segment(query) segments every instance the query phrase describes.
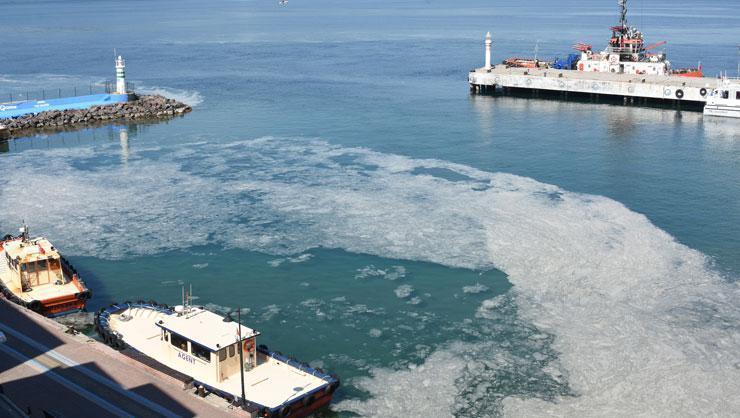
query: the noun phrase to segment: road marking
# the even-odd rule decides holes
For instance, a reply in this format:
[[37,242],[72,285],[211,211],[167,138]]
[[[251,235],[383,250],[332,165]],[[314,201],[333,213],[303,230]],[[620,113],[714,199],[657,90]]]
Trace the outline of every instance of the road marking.
[[41,372],[64,387],[73,391],[101,407],[105,410],[120,417],[134,417],[134,416],[114,405],[102,398],[83,388],[61,376],[48,367],[33,359],[27,357],[15,350],[5,344],[1,344],[0,350],[22,362]]
[[178,418],[178,416],[162,406],[142,396],[128,390],[122,387],[118,384],[88,369],[84,366],[51,349],[4,324],[0,323],[0,329],[40,351],[44,354],[70,367],[74,368],[90,378],[106,386],[120,394],[164,416],[174,418]]

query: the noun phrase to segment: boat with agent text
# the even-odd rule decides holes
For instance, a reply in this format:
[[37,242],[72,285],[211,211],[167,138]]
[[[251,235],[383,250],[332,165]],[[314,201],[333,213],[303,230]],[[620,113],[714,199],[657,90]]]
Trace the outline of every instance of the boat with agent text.
[[91,297],[91,292],[80,278],[75,269],[46,238],[40,237],[31,240],[27,226],[23,226],[18,236],[7,235],[0,240],[0,289],[7,299],[46,316],[53,317],[84,310],[88,299]]
[[259,332],[231,319],[231,315],[222,316],[200,307],[191,306],[187,295],[183,291],[183,304],[173,307],[144,301],[115,304],[100,310],[95,316],[95,329],[106,343],[117,349],[131,348],[167,367],[193,379],[195,385],[239,405],[253,417],[304,417],[329,404],[336,389],[340,383],[337,377],[288,357],[257,343]]

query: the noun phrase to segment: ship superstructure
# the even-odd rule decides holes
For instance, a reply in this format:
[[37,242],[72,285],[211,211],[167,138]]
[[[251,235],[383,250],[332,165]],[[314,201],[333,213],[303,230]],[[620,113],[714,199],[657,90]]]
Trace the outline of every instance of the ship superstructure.
[[696,77],[703,77],[701,66],[694,68],[672,69],[671,64],[664,52],[650,52],[667,43],[663,41],[646,46],[644,35],[638,28],[629,25],[627,18],[627,0],[617,0],[619,11],[619,23],[611,28],[611,36],[606,48],[600,52],[595,52],[591,44],[577,43],[572,47],[580,53],[570,55],[565,59],[558,59],[551,61],[517,57],[505,59],[502,63],[509,67],[516,67],[540,69],[554,68],[564,70],[576,70],[582,72],[597,72],[617,74],[646,75]]
[[31,239],[29,235],[28,226],[20,228],[21,235],[14,237],[9,235],[0,241],[0,288],[7,299],[47,316],[57,316],[83,310],[91,294],[72,266],[47,239],[42,237]]
[[654,53],[648,52],[666,43],[665,41],[646,46],[643,33],[635,27],[628,24],[627,19],[627,0],[618,0],[620,20],[618,25],[611,27],[612,35],[606,48],[598,53],[593,52],[591,45],[580,43],[573,47],[581,53],[580,59],[576,67],[578,71],[593,72],[607,72],[621,74],[656,75],[675,75],[703,77],[701,68],[691,69],[672,70],[670,62],[664,53]]

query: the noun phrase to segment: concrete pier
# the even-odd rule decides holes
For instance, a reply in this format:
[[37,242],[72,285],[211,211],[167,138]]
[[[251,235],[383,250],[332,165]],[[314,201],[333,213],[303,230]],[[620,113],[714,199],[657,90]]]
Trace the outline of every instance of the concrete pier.
[[718,85],[715,78],[648,75],[618,74],[599,72],[586,72],[574,70],[540,69],[511,67],[501,64],[489,68],[484,67],[470,71],[468,79],[472,92],[481,94],[510,93],[525,93],[569,99],[578,97],[595,99],[602,97],[628,105],[653,104],[660,104],[688,109],[702,110],[711,91]]
[[7,337],[7,342],[0,344],[0,386],[4,395],[29,416],[101,417],[106,416],[138,417],[161,416],[167,417],[218,416],[248,417],[247,412],[230,408],[223,399],[209,396],[203,399],[196,396],[193,389],[186,389],[178,378],[145,365],[127,355],[126,351],[120,352],[81,334],[73,335],[67,333],[64,326],[0,298],[0,329]]

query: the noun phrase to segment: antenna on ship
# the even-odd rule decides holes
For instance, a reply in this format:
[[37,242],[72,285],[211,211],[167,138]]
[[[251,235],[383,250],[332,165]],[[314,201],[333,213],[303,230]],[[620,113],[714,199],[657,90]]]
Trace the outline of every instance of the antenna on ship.
[[245,392],[244,373],[243,350],[241,346],[242,342],[242,335],[241,330],[242,326],[241,321],[241,308],[239,307],[237,311],[238,319],[237,317],[238,325],[238,346],[237,344],[239,354],[240,366],[241,392],[241,400],[240,402],[241,406],[244,406],[245,400]]
[[627,20],[627,0],[618,0],[618,4],[620,8],[620,23],[621,27],[625,29],[628,27]]
[[29,231],[28,227],[25,222],[25,220],[22,221],[23,225],[20,229],[19,227],[19,232],[21,233],[21,237],[23,242],[28,242],[29,240]]

